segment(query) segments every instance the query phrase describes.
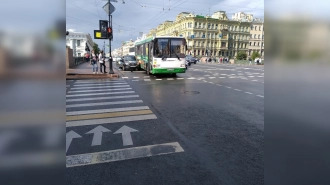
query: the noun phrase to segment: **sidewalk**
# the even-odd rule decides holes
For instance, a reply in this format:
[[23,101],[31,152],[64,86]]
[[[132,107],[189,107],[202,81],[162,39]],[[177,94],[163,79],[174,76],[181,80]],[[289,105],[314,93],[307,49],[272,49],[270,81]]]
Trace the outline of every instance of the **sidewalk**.
[[[92,66],[91,66],[89,62],[86,62],[79,65],[72,69],[66,69],[66,79],[77,79],[102,78],[119,78],[119,72],[115,69],[113,68],[113,70],[115,74],[108,74],[109,70],[109,63],[106,63],[106,69],[107,73],[105,74],[100,73],[100,66],[98,66],[98,68],[99,74],[93,74]],[[112,66],[114,67],[114,65]]]

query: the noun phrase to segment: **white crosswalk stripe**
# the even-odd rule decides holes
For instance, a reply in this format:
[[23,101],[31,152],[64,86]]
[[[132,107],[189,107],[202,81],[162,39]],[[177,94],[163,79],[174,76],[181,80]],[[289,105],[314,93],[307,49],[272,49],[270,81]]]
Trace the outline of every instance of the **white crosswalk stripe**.
[[118,96],[102,97],[98,97],[88,98],[72,99],[67,99],[66,102],[70,102],[83,101],[98,100],[109,100],[114,99],[129,98],[135,98],[140,96],[138,95],[127,95],[125,96]]
[[90,90],[81,90],[75,91],[77,90],[73,91],[69,91],[68,93],[77,93],[92,92],[100,92],[104,91],[102,92],[107,91],[117,91],[126,90],[130,90],[133,88],[102,88],[104,89]]

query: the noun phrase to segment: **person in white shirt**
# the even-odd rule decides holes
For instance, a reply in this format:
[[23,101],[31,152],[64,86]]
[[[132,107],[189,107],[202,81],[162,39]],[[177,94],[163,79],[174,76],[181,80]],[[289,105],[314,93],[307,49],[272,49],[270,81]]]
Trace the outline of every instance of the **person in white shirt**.
[[105,58],[102,50],[101,49],[99,56],[100,70],[101,73],[103,73],[102,70],[102,65],[104,69],[104,71],[103,69],[104,73],[108,73],[106,71],[105,61]]

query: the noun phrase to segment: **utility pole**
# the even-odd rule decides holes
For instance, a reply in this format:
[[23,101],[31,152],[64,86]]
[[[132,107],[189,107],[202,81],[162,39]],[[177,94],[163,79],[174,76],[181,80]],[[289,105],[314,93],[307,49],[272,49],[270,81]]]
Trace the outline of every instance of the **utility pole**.
[[[109,68],[110,66],[109,70],[109,74],[114,74],[113,68],[112,63],[113,65],[112,61],[113,62],[111,51],[111,39],[109,36]],[[109,5],[111,5],[110,0],[108,0],[109,6],[109,26],[112,30],[112,16],[110,12],[111,12],[110,9],[111,6]]]

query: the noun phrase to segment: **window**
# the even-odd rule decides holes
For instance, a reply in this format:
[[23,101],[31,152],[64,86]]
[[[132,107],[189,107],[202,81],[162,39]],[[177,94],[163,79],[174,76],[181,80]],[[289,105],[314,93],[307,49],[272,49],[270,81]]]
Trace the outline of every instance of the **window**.
[[226,42],[221,42],[221,48],[226,47]]
[[262,39],[264,39],[264,35],[262,35]]
[[253,26],[251,26],[251,30],[253,30]]
[[260,43],[261,42],[258,42],[258,47]]
[[256,34],[254,34],[254,38],[256,38]]
[[259,26],[259,31],[261,31],[261,26]]
[[252,44],[252,42],[250,42],[250,47]]
[[208,29],[210,29],[211,24],[209,22],[208,25]]
[[262,46],[264,47],[264,42],[262,42]]
[[252,38],[252,34],[250,34],[250,38]]
[[254,47],[256,43],[257,42],[254,42]]
[[78,57],[81,57],[81,53],[78,53]]
[[255,30],[257,30],[257,26],[255,26]]
[[260,39],[260,34],[258,34],[258,39]]
[[77,46],[80,46],[80,40],[77,40]]
[[190,37],[191,36],[189,31],[188,33],[188,37]]

